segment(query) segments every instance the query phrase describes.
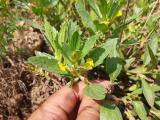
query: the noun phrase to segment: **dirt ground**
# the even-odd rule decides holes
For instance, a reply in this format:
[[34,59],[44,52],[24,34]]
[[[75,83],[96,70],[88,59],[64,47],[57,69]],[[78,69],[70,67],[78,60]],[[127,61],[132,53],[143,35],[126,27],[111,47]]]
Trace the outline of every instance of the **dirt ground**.
[[35,31],[31,28],[27,28],[26,30],[22,31],[15,31],[13,39],[11,43],[10,42],[9,51],[10,49],[9,55],[4,57],[0,58],[0,120],[26,120],[35,109],[45,100],[52,94],[66,84],[66,81],[58,76],[55,75],[50,73],[47,75],[43,72],[40,70],[34,68],[25,63],[25,62],[29,56],[33,55],[35,50],[42,50],[47,47],[45,47],[42,39],[41,34]]

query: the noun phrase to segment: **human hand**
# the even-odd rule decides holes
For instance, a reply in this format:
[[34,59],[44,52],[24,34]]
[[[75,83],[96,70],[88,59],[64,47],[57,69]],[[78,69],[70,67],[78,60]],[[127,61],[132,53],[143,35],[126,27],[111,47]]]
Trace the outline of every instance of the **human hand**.
[[[102,101],[96,101],[84,95],[83,95],[82,91],[85,86],[86,86],[83,82],[79,82],[72,87],[69,87],[69,85],[67,85],[63,87],[58,91],[51,96],[34,112],[28,120],[76,120],[99,120],[99,113],[100,105]],[[98,83],[103,85],[107,88],[110,84],[110,82],[108,81],[100,81],[96,80],[95,83]]]

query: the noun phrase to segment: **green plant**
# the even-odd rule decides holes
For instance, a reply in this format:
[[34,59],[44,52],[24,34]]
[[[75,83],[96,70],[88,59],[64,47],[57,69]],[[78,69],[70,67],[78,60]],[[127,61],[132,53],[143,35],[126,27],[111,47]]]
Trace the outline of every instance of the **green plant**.
[[[77,0],[75,4],[76,9],[81,18],[82,21],[85,26],[91,29],[91,30],[95,32],[99,30],[104,32],[108,29],[109,29],[112,23],[116,21],[116,18],[118,18],[122,16],[123,15],[122,8],[123,5],[125,1],[123,0],[118,0],[120,1],[115,0],[109,1],[102,0],[98,1],[90,0],[86,0],[84,3],[84,0]],[[88,5],[90,9],[87,11],[85,6],[86,6]]]
[[[46,53],[36,52],[36,55],[28,59],[28,63],[32,64],[47,71],[56,73],[69,78],[71,85],[82,79],[87,85],[83,92],[94,99],[104,99],[106,91],[103,87],[96,84],[92,84],[88,79],[86,73],[94,68],[98,68],[99,71],[105,71],[106,75],[110,78],[115,87],[119,87],[122,83],[123,87],[120,91],[113,91],[118,94],[123,90],[124,94],[118,96],[117,105],[107,101],[101,108],[100,117],[101,120],[122,120],[124,117],[133,120],[138,117],[143,120],[153,119],[155,120],[160,119],[159,108],[160,110],[160,98],[158,93],[160,90],[160,76],[159,69],[160,53],[159,44],[160,40],[159,31],[159,15],[156,9],[158,1],[141,0],[127,1],[121,0],[119,1],[115,0],[111,1],[107,0],[96,1],[90,0],[82,1],[84,0],[69,1],[74,4],[76,9],[73,11],[78,13],[79,17],[73,18],[76,22],[65,19],[65,23],[61,24],[60,30],[53,28],[45,17],[44,24],[44,29],[41,30],[47,43],[49,44],[53,52],[53,56]],[[82,21],[83,25],[79,22],[79,18]],[[123,111],[123,118],[120,111]],[[71,8],[73,6],[69,4]],[[124,14],[118,14],[122,12]]]
[[[105,58],[103,54],[103,58],[95,60],[93,59],[89,56],[87,56],[89,52],[91,52],[92,49],[96,43],[96,41],[98,38],[98,36],[94,35],[90,37],[85,41],[80,37],[80,32],[77,32],[77,24],[72,21],[67,22],[69,23],[63,23],[59,32],[47,22],[46,18],[45,20],[44,29],[44,35],[46,39],[46,41],[50,46],[51,47],[54,54],[54,56],[49,55],[45,53],[37,52],[36,51],[36,56],[31,57],[28,59],[28,63],[30,63],[39,67],[47,71],[52,72],[66,76],[70,79],[70,83],[71,85],[75,83],[80,80],[87,84],[87,88],[84,88],[84,93],[93,98],[98,100],[103,99],[104,99],[106,91],[104,87],[100,85],[96,84],[92,84],[85,75],[87,71],[92,69],[99,64],[101,64]],[[104,47],[98,47],[104,51],[105,52],[107,50],[103,49],[107,47],[108,46],[101,45]],[[92,51],[92,55],[96,54],[96,52]]]

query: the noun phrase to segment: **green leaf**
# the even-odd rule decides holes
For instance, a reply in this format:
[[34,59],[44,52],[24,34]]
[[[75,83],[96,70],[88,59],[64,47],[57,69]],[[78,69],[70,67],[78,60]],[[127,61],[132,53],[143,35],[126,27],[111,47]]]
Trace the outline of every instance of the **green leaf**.
[[108,57],[107,56],[105,63],[106,67],[106,71],[109,75],[109,76],[112,81],[116,80],[116,79],[120,73],[122,69],[123,62],[121,58],[117,57],[110,57],[112,58]]
[[73,65],[74,64],[78,63],[81,58],[82,52],[79,50],[75,50],[77,51],[73,51],[71,56],[72,60]]
[[149,0],[136,0],[135,2],[138,6],[139,7],[143,9],[145,12],[149,6]]
[[148,45],[148,49],[151,60],[152,64],[152,68],[156,68],[158,63],[157,59],[154,54],[150,47]]
[[95,66],[95,67],[103,63],[104,59],[108,56],[114,53],[113,52],[112,50],[114,49],[112,49],[115,44],[116,41],[116,44],[118,39],[116,38],[113,39],[110,39],[106,41],[107,42],[103,44],[99,47],[94,49],[90,52],[89,57],[93,59]]
[[[142,94],[143,92],[142,88],[139,88],[137,89],[132,92],[128,94],[129,97]],[[150,86],[153,91],[153,92],[157,92],[160,91],[160,86],[158,85],[154,85]]]
[[107,16],[108,19],[113,19],[115,17],[116,13],[118,10],[118,4],[119,6],[118,1],[113,0],[112,5],[110,5],[110,10]]
[[133,103],[134,109],[137,114],[141,120],[148,120],[147,116],[147,112],[143,103],[144,102],[138,101],[133,101]]
[[160,108],[160,97],[156,97],[155,100],[156,106],[157,104]]
[[146,25],[148,29],[149,30],[150,30],[154,29],[156,24],[157,24],[159,17],[160,16],[155,15],[151,15],[153,16],[150,16],[148,20]]
[[118,39],[111,39],[109,43],[108,44],[112,45],[107,49],[110,49],[111,52],[110,52],[105,61],[105,69],[107,73],[108,73],[111,80],[113,81],[117,78],[120,73],[122,69],[123,61],[120,57],[120,56],[117,50],[117,45]]
[[94,46],[98,37],[96,36],[98,35],[94,35],[94,36],[89,37],[84,44],[83,48],[82,49],[82,58],[86,56],[91,50]]
[[66,52],[66,48],[67,47],[63,46],[65,48],[62,48],[58,42],[59,41],[55,41],[55,45],[57,49],[62,55],[69,65],[70,63],[71,65],[71,60],[69,55],[67,54],[71,52],[67,52],[69,51],[69,48]]
[[[100,2],[101,4],[99,5],[100,10],[104,19],[106,17],[107,11],[109,10],[107,9],[108,8],[107,1],[106,0],[100,0]],[[107,7],[107,8],[106,8]]]
[[45,30],[44,34],[46,38],[46,41],[52,49],[53,52],[54,50],[55,52],[56,48],[54,41],[56,40],[57,32],[55,28],[50,25],[50,24],[46,19],[45,17],[44,22],[44,30]]
[[102,18],[102,15],[98,5],[96,4],[94,0],[87,0],[88,3],[95,13],[101,18]]
[[146,47],[145,52],[143,56],[142,55],[142,59],[145,67],[147,65],[150,63],[151,60],[153,67],[154,68],[157,62],[156,61],[155,55],[156,55],[158,48],[158,40],[159,40],[157,36],[158,35],[153,35],[149,41],[147,48]]
[[94,62],[94,67],[95,67],[103,63],[104,59],[106,58],[108,54],[104,52],[107,51],[107,45],[106,48],[104,44],[102,47],[99,47],[92,50],[89,54],[89,58],[92,58]]
[[96,27],[93,22],[93,21],[90,16],[88,12],[86,11],[84,1],[82,0],[77,0],[75,4],[76,9],[82,20],[83,24],[95,32],[96,31]]
[[143,66],[138,66],[140,67],[137,67],[133,69],[127,71],[128,73],[135,74],[146,74],[147,72],[147,68]]
[[104,86],[98,84],[92,83],[88,85],[83,89],[84,94],[96,100],[101,100],[105,98],[107,91]]
[[45,56],[32,56],[34,57],[30,57],[27,62],[28,63],[29,63],[38,67],[38,68],[42,68],[42,69],[47,71],[50,72],[60,73],[59,66],[58,68],[58,63],[56,59],[52,59]]
[[51,55],[44,52],[36,51],[35,52],[36,57],[37,56],[48,57],[50,59],[54,59],[54,56]]
[[78,26],[77,25],[75,21],[74,23],[71,19],[68,23],[68,41],[71,40],[73,34],[77,29]]
[[63,43],[67,41],[68,37],[67,31],[68,33],[67,29],[68,31],[68,27],[67,23],[64,23],[61,27],[61,28],[58,34],[58,43],[62,46]]
[[115,35],[121,33],[121,31],[128,27],[128,25],[134,21],[143,14],[142,13],[141,11],[139,14],[138,12],[138,14],[128,18],[128,20],[127,18],[125,23],[121,23],[121,24],[117,26],[115,30],[113,30],[113,32]]
[[121,113],[119,109],[116,105],[107,103],[108,104],[104,104],[106,105],[100,107],[100,120],[123,120]]
[[71,40],[69,41],[70,47],[70,49],[73,51],[81,49],[80,48],[80,37],[78,32],[77,31],[75,32],[74,33],[72,36]]
[[139,44],[139,41],[132,39],[128,39],[124,41],[123,40],[121,47],[128,48],[126,47],[131,47],[131,46]]
[[155,99],[155,94],[148,83],[143,79],[142,82],[142,90],[145,97],[145,98],[150,106],[153,107]]
[[[55,41],[54,39],[54,44],[56,44],[55,42],[56,42],[62,47],[63,44],[67,41],[68,37],[68,33],[66,32],[68,32],[68,28],[67,23],[64,23],[61,27],[59,32],[58,35],[58,42],[57,39]],[[62,61],[62,54],[60,50],[59,51],[59,47],[56,46],[58,45],[55,45],[55,50],[54,48],[55,52],[54,50],[56,58],[56,59],[60,61]]]

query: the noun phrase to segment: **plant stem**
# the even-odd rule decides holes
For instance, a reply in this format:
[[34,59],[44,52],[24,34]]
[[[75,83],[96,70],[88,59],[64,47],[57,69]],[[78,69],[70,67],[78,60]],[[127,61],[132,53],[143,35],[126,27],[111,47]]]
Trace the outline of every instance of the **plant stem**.
[[144,25],[142,28],[142,30],[143,30],[147,23],[153,12],[159,1],[160,0],[157,0],[154,5],[152,9],[151,10],[151,11],[148,16]]
[[[130,0],[127,0],[127,9],[126,10],[124,19],[123,24],[125,24],[128,12],[129,12],[129,6]],[[123,35],[123,31],[122,29],[120,36],[120,43]]]

